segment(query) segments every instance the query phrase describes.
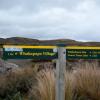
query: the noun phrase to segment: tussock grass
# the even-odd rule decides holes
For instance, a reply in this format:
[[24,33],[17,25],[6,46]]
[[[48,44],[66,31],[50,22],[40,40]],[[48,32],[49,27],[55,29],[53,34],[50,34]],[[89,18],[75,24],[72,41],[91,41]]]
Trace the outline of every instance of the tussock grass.
[[72,73],[70,72],[65,72],[65,100],[72,100],[74,95],[74,78]]
[[[100,68],[96,67],[93,65],[91,65],[87,63],[84,67],[82,65],[81,67],[76,69],[75,71],[69,72],[65,72],[65,100],[100,100]],[[37,79],[38,83],[36,87],[31,90],[31,95],[29,96],[33,97],[31,96],[36,97],[32,100],[55,100],[55,75],[54,71],[50,70],[51,71],[42,71],[37,75]]]
[[100,100],[100,68],[99,68],[92,66],[85,66],[85,68],[77,69],[77,71],[74,75],[75,79],[74,82],[76,86],[75,89],[78,96],[83,97],[81,96],[86,97],[92,100]]
[[55,78],[54,73],[51,69],[50,71],[43,71],[39,72],[36,78],[38,82],[37,86],[34,88],[34,86],[31,92],[31,98],[34,98],[34,96],[36,100],[55,100]]
[[[56,76],[55,71],[51,69],[47,70],[42,70],[38,72],[34,72],[33,69],[34,68],[22,68],[14,71],[9,72],[4,75],[0,75],[0,99],[3,100],[11,100],[11,98],[16,98],[13,100],[20,100],[21,97],[22,99],[23,100],[55,100],[55,88]],[[70,71],[66,71],[65,74],[65,100],[100,100],[100,68],[93,64],[85,63],[87,64],[82,65],[74,70],[69,72]],[[20,99],[15,99],[18,98]]]

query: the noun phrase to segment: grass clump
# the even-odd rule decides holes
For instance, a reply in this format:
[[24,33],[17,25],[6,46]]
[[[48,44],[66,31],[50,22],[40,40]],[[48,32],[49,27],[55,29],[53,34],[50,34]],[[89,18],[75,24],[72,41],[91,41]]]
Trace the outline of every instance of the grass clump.
[[[86,66],[78,68],[71,72],[65,72],[65,100],[100,100],[100,68],[93,66],[95,65],[86,64]],[[34,97],[33,98],[32,100],[55,100],[55,79],[56,81],[55,76],[56,78],[55,73],[55,72],[51,70],[47,70],[49,71],[40,71],[42,72],[38,73],[37,78],[37,82],[38,82],[37,86],[32,88],[31,92],[30,97]]]
[[90,66],[92,67],[88,66],[84,68],[82,68],[77,70],[77,73],[73,74],[76,76],[74,76],[75,78],[74,82],[76,87],[75,88],[75,92],[76,90],[77,97],[82,97],[80,98],[85,97],[86,99],[86,97],[91,100],[100,100],[100,69],[92,66]]
[[73,100],[74,92],[74,79],[72,78],[74,78],[72,73],[70,72],[65,72],[65,100]]
[[52,70],[48,71],[42,71],[44,70],[40,71],[37,75],[36,80],[37,78],[38,83],[36,87],[33,87],[32,91],[31,89],[31,93],[30,97],[34,99],[31,100],[55,100],[55,79],[54,72]]

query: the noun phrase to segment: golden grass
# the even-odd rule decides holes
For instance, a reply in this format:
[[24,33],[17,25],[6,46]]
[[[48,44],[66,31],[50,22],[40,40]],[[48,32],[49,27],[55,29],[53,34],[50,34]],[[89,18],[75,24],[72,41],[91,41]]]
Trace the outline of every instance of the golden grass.
[[72,78],[74,78],[72,73],[70,72],[65,72],[65,100],[72,100],[74,95],[74,79]]
[[[7,98],[8,95],[12,96],[13,95],[20,92],[21,95],[25,94],[24,95],[25,100],[55,100],[55,81],[56,75],[54,70],[42,70],[36,73],[34,73],[33,68],[23,68],[16,70],[17,71],[10,72],[4,75],[0,75],[0,98]],[[84,66],[79,66],[81,67],[74,70],[75,71],[69,72],[70,71],[65,72],[65,100],[100,100],[100,68],[96,67],[96,65],[86,63],[88,64],[84,64]]]
[[100,68],[95,67],[91,66],[92,67],[87,66],[87,67],[76,70],[78,71],[74,74],[75,80],[74,80],[76,87],[75,88],[78,95],[82,96],[86,96],[91,99],[94,100],[100,100]]
[[55,100],[55,78],[54,73],[51,69],[50,71],[42,71],[38,73],[37,78],[36,78],[38,82],[37,87],[34,87],[36,88],[32,90],[31,93],[32,94],[31,97],[33,95],[37,97],[38,99],[36,100]]
[[[93,65],[86,64],[86,66],[79,68],[78,68],[73,72],[65,72],[65,100],[100,100],[100,69],[96,67]],[[36,87],[32,89],[31,93],[31,97],[35,97],[36,98],[32,100],[55,100],[55,75],[54,71],[50,70],[51,71],[42,71],[37,75],[37,79],[38,83]]]

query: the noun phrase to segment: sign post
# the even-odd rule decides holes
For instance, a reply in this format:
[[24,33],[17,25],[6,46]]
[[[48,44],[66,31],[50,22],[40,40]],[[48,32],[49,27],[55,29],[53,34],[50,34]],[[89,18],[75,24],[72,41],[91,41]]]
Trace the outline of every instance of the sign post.
[[[65,100],[65,82],[64,73],[66,69],[65,70],[66,66],[66,60],[69,59],[100,59],[100,47],[90,47],[74,46],[69,46],[69,47],[62,44],[58,45],[60,46],[26,46],[10,45],[4,45],[3,48],[3,59],[27,59],[44,60],[48,60],[57,59],[56,66],[56,83],[55,87],[56,93],[56,100]],[[58,48],[58,52],[57,50]]]
[[58,49],[58,58],[56,64],[56,100],[65,100],[65,82],[64,75],[66,64],[66,48],[65,50],[64,46],[59,46]]

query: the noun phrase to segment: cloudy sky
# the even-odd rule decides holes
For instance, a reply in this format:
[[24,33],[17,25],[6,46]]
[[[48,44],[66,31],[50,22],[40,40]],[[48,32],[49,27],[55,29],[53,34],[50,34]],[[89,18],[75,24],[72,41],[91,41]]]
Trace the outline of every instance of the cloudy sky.
[[26,37],[38,39],[53,39],[62,38],[79,40],[88,41],[100,41],[100,0],[0,0],[0,37],[6,38],[9,37],[13,37],[17,36],[17,37],[21,36],[22,37]]

